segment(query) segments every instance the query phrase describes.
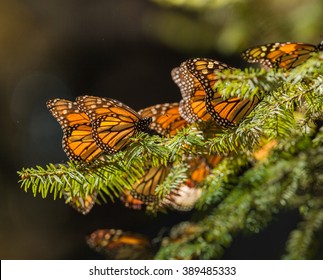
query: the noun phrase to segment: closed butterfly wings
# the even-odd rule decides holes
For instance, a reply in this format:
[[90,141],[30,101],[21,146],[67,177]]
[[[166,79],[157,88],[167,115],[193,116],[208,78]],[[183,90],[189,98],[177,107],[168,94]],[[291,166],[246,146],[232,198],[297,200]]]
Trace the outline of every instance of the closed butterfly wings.
[[197,201],[200,197],[202,193],[202,189],[198,186],[210,173],[212,168],[214,168],[222,159],[222,157],[215,155],[209,155],[207,156],[199,156],[195,158],[188,160],[189,167],[188,172],[188,179],[182,183],[167,196],[163,201],[166,206],[178,211],[190,211],[195,205]]
[[306,61],[311,55],[311,53],[316,52],[323,51],[323,40],[319,45],[315,45],[304,43],[295,43],[291,42],[279,43],[280,42],[256,46],[246,50],[242,53],[242,57],[247,61],[251,63],[259,63],[266,67],[271,68],[279,69],[279,68],[287,70],[292,69],[296,67]]
[[137,112],[144,118],[148,118],[151,117],[152,119],[150,126],[151,129],[156,131],[159,134],[163,136],[173,136],[182,128],[187,125],[187,121],[180,116],[179,109],[179,103],[166,103],[164,104],[160,104],[148,107]]
[[[135,182],[131,187],[131,189],[127,189],[124,193],[120,198],[126,207],[138,210],[145,208],[147,209],[147,207],[155,210],[163,206],[163,200],[168,196],[161,197],[156,191],[157,187],[164,182],[165,178],[170,173],[170,168],[162,165],[155,167],[151,167],[144,173],[142,177]],[[177,188],[172,189],[174,192]]]
[[199,156],[195,158],[190,159],[188,162],[189,166],[189,170],[188,170],[190,177],[190,178],[195,184],[199,184],[200,183],[208,176],[213,168],[219,164],[222,159],[222,157],[218,155],[206,155],[204,156]]
[[201,84],[187,69],[186,62],[185,62],[181,64],[181,66],[173,69],[171,73],[172,78],[175,83],[179,88],[183,99],[180,101],[179,108],[179,113],[187,122],[192,123],[196,122],[200,120],[204,121],[208,121],[212,118],[208,113],[205,106],[205,98],[206,94]]
[[62,145],[65,152],[70,159],[78,161],[83,161],[88,162],[100,156],[103,152],[98,146],[92,137],[91,132],[92,127],[90,121],[89,117],[84,113],[79,110],[76,103],[68,100],[62,99],[55,99],[47,101],[47,106],[52,114],[60,124],[63,130],[63,136]]
[[126,260],[147,259],[151,259],[153,256],[153,252],[150,240],[145,236],[141,234],[137,233],[129,232],[117,229],[99,229],[90,234],[87,238],[87,242],[90,247],[98,252],[103,254],[109,259]]
[[211,59],[204,58],[188,59],[185,63],[187,69],[201,84],[205,92],[205,106],[207,111],[218,125],[225,127],[234,126],[238,124],[240,120],[249,114],[259,102],[259,99],[255,96],[252,100],[248,99],[243,99],[236,97],[232,97],[228,99],[224,99],[218,91],[214,87],[215,82],[219,79],[217,72],[226,69],[235,69],[227,65]]
[[143,118],[135,111],[126,105],[118,101],[113,99],[90,96],[81,96],[76,99],[79,109],[88,116],[92,124],[92,137],[100,148],[109,154],[114,154],[128,144],[131,138],[139,131],[148,132],[148,127],[151,121],[151,118]]
[[95,192],[91,194],[86,195],[84,199],[82,196],[72,196],[69,191],[64,191],[63,193],[66,202],[77,211],[84,215],[88,214],[92,209],[95,204],[97,196],[97,192]]
[[131,195],[136,199],[138,199],[144,203],[146,204],[155,203],[157,204],[159,200],[159,196],[157,195],[156,190],[157,186],[162,183],[165,179],[169,172],[169,168],[165,166],[162,165],[157,167],[152,167],[146,171],[142,178],[139,179],[136,183],[132,185],[132,189],[130,191]]

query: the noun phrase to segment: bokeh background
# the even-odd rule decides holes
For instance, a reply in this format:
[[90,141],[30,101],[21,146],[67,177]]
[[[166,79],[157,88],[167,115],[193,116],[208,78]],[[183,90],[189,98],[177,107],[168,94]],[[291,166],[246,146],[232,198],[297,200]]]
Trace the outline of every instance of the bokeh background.
[[[252,45],[280,41],[301,41],[317,44],[323,39],[323,0],[202,0],[117,0],[64,0],[0,0],[0,97],[1,127],[0,148],[1,158],[0,181],[0,259],[92,259],[101,257],[86,247],[84,237],[97,228],[118,228],[144,233],[152,237],[168,230],[172,225],[190,218],[193,213],[179,213],[171,212],[152,217],[142,212],[127,210],[120,202],[95,207],[89,215],[83,216],[64,204],[62,200],[45,199],[20,189],[19,178],[16,172],[24,167],[64,162],[67,158],[61,147],[62,132],[58,124],[48,111],[45,104],[47,100],[56,97],[72,99],[79,95],[86,94],[115,98],[137,110],[154,104],[180,101],[180,93],[170,77],[170,70],[189,57],[210,57],[238,67],[247,66],[239,57],[239,52]],[[281,215],[269,228],[255,236],[239,236],[223,257],[229,259],[277,259],[283,252],[288,232],[294,227],[298,219],[297,213],[287,213]]]

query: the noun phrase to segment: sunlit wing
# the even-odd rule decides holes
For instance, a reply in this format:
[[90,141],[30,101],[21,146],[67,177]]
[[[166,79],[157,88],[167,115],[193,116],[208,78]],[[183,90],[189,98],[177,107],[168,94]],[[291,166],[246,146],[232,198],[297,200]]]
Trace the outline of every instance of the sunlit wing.
[[104,151],[98,146],[92,137],[92,129],[89,117],[78,109],[77,103],[68,100],[62,99],[56,99],[47,101],[47,106],[50,111],[62,127],[63,132],[63,136],[62,145],[65,152],[70,159],[79,161],[83,161],[88,162],[100,156]]
[[166,103],[164,104],[160,104],[148,107],[137,112],[144,118],[152,117],[152,121],[149,127],[154,130],[158,133],[164,136],[172,136],[176,134],[182,128],[187,125],[187,121],[180,116],[179,109],[179,103]]
[[296,67],[306,61],[310,57],[313,52],[323,51],[323,40],[319,45],[315,45],[304,43],[299,43],[287,42],[281,43],[279,42],[261,45],[250,48],[246,50],[242,53],[242,57],[247,61],[251,63],[259,63],[266,67],[272,68],[279,69],[279,68],[288,70]]
[[252,100],[248,99],[242,99],[235,97],[224,99],[218,91],[214,87],[215,82],[219,79],[218,76],[219,71],[226,69],[233,69],[233,68],[223,63],[207,58],[196,58],[187,60],[185,63],[187,69],[201,84],[206,94],[205,101],[205,106],[207,111],[218,125],[224,127],[235,126],[246,116],[252,111],[259,101],[258,97],[255,96]]
[[152,118],[143,118],[135,111],[126,105],[118,101],[113,99],[91,96],[81,96],[76,99],[79,109],[89,117],[92,125],[92,136],[93,138],[101,149],[110,154],[115,153],[123,148],[130,142],[130,138],[134,136],[139,131],[146,132],[150,130],[148,128]]
[[103,254],[109,259],[125,260],[146,259],[151,259],[153,255],[152,247],[150,241],[147,237],[143,235],[138,233],[128,232],[122,230],[110,229],[99,229],[90,234],[87,238],[87,243],[90,247],[98,252]]

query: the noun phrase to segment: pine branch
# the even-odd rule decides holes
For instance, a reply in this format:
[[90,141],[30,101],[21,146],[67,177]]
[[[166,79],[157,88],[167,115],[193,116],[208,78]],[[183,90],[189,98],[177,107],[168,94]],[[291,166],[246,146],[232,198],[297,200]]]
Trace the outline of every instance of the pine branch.
[[[219,154],[226,157],[199,186],[203,188],[203,193],[196,207],[200,211],[194,222],[179,225],[172,230],[176,233],[164,239],[156,258],[180,258],[184,259],[197,258],[220,258],[225,248],[229,246],[238,232],[258,233],[266,227],[278,212],[297,208],[305,217],[296,230],[292,232],[288,241],[286,258],[298,259],[308,257],[315,241],[315,233],[322,229],[323,163],[323,128],[314,124],[323,118],[323,62],[322,55],[317,55],[292,71],[287,75],[281,72],[258,70],[244,70],[224,71],[216,87],[227,96],[235,95],[241,98],[249,98],[255,95],[262,99],[250,115],[243,120],[236,128],[220,129],[204,123],[199,123],[188,126],[169,139],[139,133],[125,149],[113,156],[104,156],[104,160],[97,160],[90,164],[71,162],[56,165],[50,164],[45,167],[25,168],[19,172],[21,187],[26,191],[31,190],[35,196],[39,193],[44,198],[51,194],[56,198],[60,198],[65,190],[69,190],[72,195],[84,196],[98,191],[104,193],[112,199],[133,185],[149,167],[162,165],[172,167],[163,184],[159,185],[157,192],[161,198],[187,178],[187,165],[185,160],[196,155]],[[253,156],[255,150],[259,148],[260,142],[274,139],[278,142],[265,161],[256,161]]]
[[291,232],[287,245],[287,255],[284,256],[285,259],[310,259],[314,256],[315,250],[312,245],[313,243],[314,234],[320,229],[322,228],[323,224],[323,208],[319,209],[312,209],[307,212],[304,216],[304,221],[300,223],[297,229]]
[[[194,225],[199,228],[199,234],[185,232],[181,234],[185,236],[182,241],[178,236],[176,242],[167,239],[166,248],[162,247],[156,256],[157,259],[164,258],[179,258],[179,253],[183,259],[192,258],[220,258],[224,249],[230,245],[237,232],[242,231],[257,233],[267,226],[275,214],[285,209],[299,209],[308,203],[310,196],[319,195],[320,206],[322,210],[322,195],[323,187],[322,176],[314,176],[321,170],[323,162],[323,145],[310,147],[311,143],[309,136],[299,136],[292,144],[280,146],[273,152],[273,156],[265,163],[258,163],[240,176],[235,177],[233,173],[229,174],[236,179],[228,179],[228,170],[223,177],[217,178],[215,182],[210,179],[210,186],[205,185],[207,191],[199,201],[199,205],[213,205],[212,213],[197,221]],[[318,219],[310,231],[317,230],[322,227],[322,223]],[[211,178],[214,174],[223,175],[222,171],[221,163],[212,173]],[[297,254],[298,250],[305,250],[301,247],[295,248],[293,254]],[[227,193],[219,197],[219,189]],[[291,243],[296,245],[303,242],[298,240]],[[208,197],[209,192],[213,194],[213,199]],[[181,254],[188,251],[190,255]],[[205,245],[212,244],[210,248]],[[288,248],[294,248],[291,244]],[[280,160],[276,161],[278,155]],[[236,175],[240,174],[238,169]],[[312,186],[316,186],[314,191]],[[212,182],[215,186],[215,191]]]
[[[53,193],[55,200],[57,196],[61,197],[64,190],[68,188],[72,190],[72,194],[84,197],[95,190],[102,191],[112,199],[126,189],[131,189],[131,187],[138,179],[142,177],[146,169],[150,166],[157,166],[162,165],[175,164],[182,161],[183,157],[187,157],[194,154],[200,153],[204,150],[201,132],[196,130],[193,126],[193,128],[184,129],[178,133],[177,137],[165,139],[157,136],[150,137],[140,133],[126,149],[113,156],[106,156],[104,161],[98,160],[89,164],[70,162],[56,165],[50,164],[45,167],[25,168],[17,174],[21,177],[20,183],[22,188],[27,192],[31,187],[35,197],[40,192],[44,199],[49,193]],[[178,183],[180,178],[182,178],[183,169],[177,168],[177,172],[168,179],[173,185]],[[165,190],[161,191],[160,195],[169,193],[170,189],[160,188]],[[166,185],[172,185],[169,181]]]

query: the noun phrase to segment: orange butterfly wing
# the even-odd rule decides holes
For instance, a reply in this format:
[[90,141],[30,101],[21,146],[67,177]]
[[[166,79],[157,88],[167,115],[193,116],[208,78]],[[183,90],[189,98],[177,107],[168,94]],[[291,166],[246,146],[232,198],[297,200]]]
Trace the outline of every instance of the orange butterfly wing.
[[200,120],[205,121],[211,120],[211,116],[209,114],[206,109],[205,103],[205,99],[206,95],[204,90],[199,80],[194,77],[187,69],[186,63],[185,62],[181,64],[181,66],[173,69],[171,73],[172,78],[175,83],[179,88],[183,99],[181,101],[179,107],[179,111],[182,117],[189,123],[193,123]]
[[252,100],[248,99],[242,99],[234,97],[225,100],[216,89],[213,89],[215,83],[218,79],[217,72],[226,69],[233,69],[232,67],[214,60],[205,58],[188,59],[185,63],[188,70],[201,84],[206,94],[205,103],[206,111],[210,114],[217,124],[223,127],[235,126],[242,119],[250,113],[258,103],[259,99],[255,96]]
[[169,172],[169,168],[162,165],[161,166],[155,167],[151,167],[136,183],[132,185],[132,190],[131,188],[130,193],[133,197],[133,198],[137,199],[141,201],[145,204],[158,204],[159,200],[159,196],[157,195],[155,191],[158,185],[162,183],[165,179]]
[[164,136],[168,136],[168,135],[172,136],[176,134],[178,130],[182,129],[183,127],[187,125],[187,121],[180,116],[179,109],[179,103],[167,103],[163,104],[160,104],[148,107],[137,112],[144,118],[152,117],[152,121],[149,127],[154,130],[158,133]]
[[138,199],[134,198],[134,197],[130,192],[129,190],[125,190],[125,191],[120,197],[120,199],[126,207],[136,210],[141,210],[145,204],[144,202]]
[[197,185],[200,183],[210,174],[212,168],[214,168],[222,159],[222,157],[217,155],[208,155],[204,157],[200,156],[188,160],[189,167],[188,172],[188,179],[183,183],[179,185],[179,187],[172,191],[169,195],[165,197],[163,201],[163,205],[170,207],[175,210],[180,211],[189,211],[193,208],[197,201],[200,197],[202,193],[202,189]]
[[311,44],[286,42],[284,43],[274,43],[256,46],[246,50],[242,53],[242,57],[247,61],[251,63],[259,63],[266,67],[273,68],[277,69],[280,68],[288,70],[296,67],[301,64],[308,59],[313,52],[318,52],[323,50],[323,41],[317,46]]
[[145,236],[141,234],[130,232],[126,232],[121,230],[109,229],[99,229],[90,234],[87,238],[87,244],[93,249],[100,253],[102,253],[111,259],[148,259],[152,258],[153,254],[150,240]]
[[87,115],[79,110],[76,103],[68,100],[62,99],[55,99],[47,101],[47,106],[50,111],[62,127],[63,131],[63,136],[62,145],[65,152],[70,159],[80,161],[84,161],[88,162],[99,156],[104,152],[100,149],[92,137],[91,132],[91,124],[89,119]]
[[195,184],[199,184],[200,183],[209,175],[211,171],[222,159],[222,157],[218,155],[207,155],[203,156],[199,156],[195,158],[190,159],[188,162],[189,166],[189,170],[188,171],[190,180],[192,180]]
[[84,215],[88,214],[92,209],[95,204],[95,203],[97,196],[97,192],[92,193],[94,194],[89,194],[84,198],[81,196],[72,196],[69,192],[65,191],[64,190],[64,195],[65,201],[77,211]]
[[148,127],[151,121],[151,118],[144,119],[135,111],[126,105],[118,101],[113,99],[90,96],[81,96],[76,99],[79,109],[88,116],[92,124],[92,135],[98,146],[103,150],[109,154],[115,153],[121,149],[129,143],[131,137],[132,137],[139,131],[148,132]]

